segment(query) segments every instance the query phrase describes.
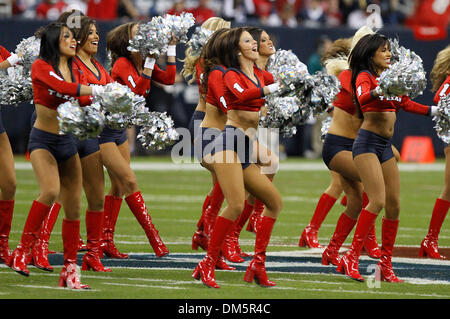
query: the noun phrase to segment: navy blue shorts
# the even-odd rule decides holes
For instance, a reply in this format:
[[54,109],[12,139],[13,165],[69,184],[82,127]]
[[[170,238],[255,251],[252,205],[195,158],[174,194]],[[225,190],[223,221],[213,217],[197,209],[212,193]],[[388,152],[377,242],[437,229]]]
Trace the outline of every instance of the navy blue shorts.
[[197,136],[199,133],[199,131],[200,125],[204,118],[206,113],[202,111],[194,111],[194,112],[190,120],[188,128],[191,135],[191,141],[194,142],[194,140]]
[[80,159],[81,159],[90,155],[100,150],[98,138],[94,138],[83,140],[79,140],[75,138],[76,142],[76,144]]
[[2,120],[1,109],[0,111],[0,134],[3,134],[5,131],[5,129],[3,125]]
[[211,153],[213,148],[212,143],[221,133],[220,129],[213,128],[199,127],[200,130],[194,140],[194,154],[201,164],[203,158],[207,155]]
[[216,153],[227,150],[232,150],[237,154],[242,166],[243,170],[250,166],[251,162],[251,157],[253,150],[253,141],[240,129],[230,125],[226,125],[224,129],[217,138],[213,141],[211,155],[213,155]]
[[74,137],[71,135],[59,135],[47,132],[34,127],[31,129],[28,147],[30,154],[37,149],[44,149],[50,152],[56,160],[58,164],[63,162],[67,160],[76,155],[78,151],[76,146]]
[[359,129],[358,135],[353,144],[353,159],[358,155],[366,153],[374,153],[379,159],[380,163],[384,163],[394,157],[391,141],[390,139],[383,137],[375,133],[363,129]]
[[342,151],[347,151],[352,152],[353,142],[354,144],[354,139],[344,137],[328,133],[326,134],[322,150],[322,157],[325,164],[329,169],[329,164],[336,154]]
[[118,146],[122,144],[127,140],[126,129],[114,129],[107,126],[106,125],[100,134],[98,138],[98,143],[101,144],[113,142]]

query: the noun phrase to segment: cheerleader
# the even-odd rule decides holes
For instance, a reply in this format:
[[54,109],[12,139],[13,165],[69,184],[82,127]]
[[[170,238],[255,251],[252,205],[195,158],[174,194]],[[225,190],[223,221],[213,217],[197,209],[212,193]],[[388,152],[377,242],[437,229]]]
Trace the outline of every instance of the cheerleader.
[[76,52],[76,41],[72,32],[67,26],[61,23],[53,23],[45,27],[41,35],[41,44],[39,57],[32,65],[31,73],[37,118],[30,134],[29,147],[31,163],[40,189],[38,197],[34,200],[27,218],[19,245],[12,254],[9,266],[20,274],[28,276],[27,261],[29,252],[35,241],[36,234],[56,199],[60,198],[65,214],[62,225],[62,232],[64,252],[64,263],[59,280],[59,286],[66,286],[72,289],[90,288],[81,284],[77,274],[77,255],[79,235],[82,179],[81,164],[72,135],[60,135],[56,108],[61,104],[72,98],[78,97],[81,106],[91,103],[89,96],[95,96],[103,93],[103,86],[86,86],[87,82],[77,68],[73,67],[73,58]]
[[[130,150],[126,134],[126,129],[121,130],[105,127],[99,137],[100,149],[103,164],[107,169],[111,182],[111,189],[105,197],[104,206],[103,240],[102,249],[107,256],[114,258],[128,258],[127,254],[119,253],[113,241],[114,231],[124,194],[125,199],[131,211],[143,229],[157,257],[161,257],[170,253],[153,224],[140,190],[138,186],[136,177],[130,166]],[[150,91],[151,81],[156,81],[168,85],[174,83],[176,72],[175,60],[177,39],[172,39],[167,52],[168,58],[167,71],[161,70],[155,63],[155,58],[148,56],[144,58],[138,53],[127,51],[129,41],[137,34],[138,22],[132,22],[116,27],[107,34],[107,49],[111,54],[111,77],[114,81],[127,86],[135,93],[146,97]]]
[[201,279],[203,283],[209,287],[220,288],[215,281],[214,269],[220,255],[220,251],[225,237],[231,229],[236,219],[241,213],[244,207],[246,188],[251,194],[264,201],[265,207],[256,236],[255,247],[255,254],[246,272],[244,280],[251,283],[255,279],[262,286],[267,287],[277,285],[268,279],[265,269],[266,249],[269,241],[273,226],[282,206],[281,196],[267,177],[261,173],[260,168],[251,162],[252,144],[254,140],[259,120],[259,111],[264,102],[263,97],[278,90],[278,83],[266,86],[262,72],[255,72],[254,65],[258,57],[257,43],[244,28],[237,28],[229,31],[223,39],[228,50],[221,50],[219,59],[227,69],[223,77],[224,87],[224,95],[227,106],[227,120],[224,131],[214,140],[211,153],[204,157],[204,162],[211,164],[223,191],[227,204],[216,220],[208,246],[207,255],[196,267],[192,275],[195,279]]
[[[205,198],[202,208],[202,213],[197,225],[197,229],[194,234],[192,240],[192,249],[196,250],[200,247],[205,250],[207,249],[210,233],[218,213],[223,203],[224,197],[219,185],[214,174],[212,172],[212,187]],[[189,125],[190,134],[193,142],[199,131],[200,124],[205,117],[206,111],[206,91],[203,87],[201,80],[203,72],[201,64],[202,57],[193,54],[191,48],[188,47],[185,52],[184,66],[180,74],[186,78],[193,77],[187,82],[191,85],[196,79],[199,90],[199,100],[196,108],[191,118]],[[211,17],[200,26],[207,30],[216,31],[224,29],[229,30],[231,23],[218,17]]]
[[[445,175],[445,182],[443,190],[440,196],[436,199],[429,226],[428,232],[421,244],[419,255],[421,257],[427,257],[441,259],[446,259],[446,257],[441,255],[438,250],[438,238],[440,230],[444,221],[450,205],[450,147],[447,145],[444,150],[446,162]],[[437,56],[431,73],[432,91],[436,93],[433,102],[437,104],[441,98],[449,94],[450,94],[450,46],[447,46],[444,50],[440,51]]]
[[[226,259],[233,262],[244,262],[243,257],[250,257],[252,256],[242,251],[239,244],[239,236],[246,222],[248,221],[247,231],[256,233],[258,222],[264,209],[264,205],[262,201],[246,193],[246,199],[244,203],[244,208],[242,212],[229,233],[225,238],[222,251]],[[255,72],[262,72],[265,84],[268,85],[274,83],[274,79],[272,74],[265,70],[270,57],[275,51],[272,40],[265,30],[255,27],[247,27],[246,30],[257,42],[258,58],[254,65]],[[256,155],[256,159],[259,166],[271,172],[266,175],[272,182],[275,174],[274,170],[278,169],[278,157],[263,145],[256,140],[253,151]],[[265,107],[261,107],[261,113],[266,112]]]
[[361,210],[357,223],[351,247],[341,259],[338,266],[337,271],[345,274],[352,279],[359,281],[364,281],[358,270],[359,257],[365,239],[381,210],[385,208],[385,215],[382,222],[382,235],[381,256],[377,266],[377,272],[382,280],[390,282],[402,282],[394,273],[391,261],[394,244],[398,229],[400,208],[399,197],[400,185],[398,167],[391,146],[391,138],[393,134],[397,111],[401,108],[406,110],[425,115],[429,115],[434,112],[434,108],[413,102],[406,95],[392,98],[385,98],[375,79],[390,65],[391,56],[388,39],[384,36],[376,33],[367,35],[360,39],[350,54],[349,58],[351,73],[351,87],[359,111],[365,116],[352,147],[354,162],[369,200],[367,206]]
[[[0,191],[1,189],[0,198],[0,263],[9,264],[11,253],[9,247],[9,237],[14,208],[14,203],[16,188],[16,179],[14,167],[14,157],[7,133],[2,123],[1,114],[0,112],[0,149],[2,150],[0,153]],[[6,69],[15,65],[20,61],[20,58],[17,54],[11,53],[0,45],[0,69]]]

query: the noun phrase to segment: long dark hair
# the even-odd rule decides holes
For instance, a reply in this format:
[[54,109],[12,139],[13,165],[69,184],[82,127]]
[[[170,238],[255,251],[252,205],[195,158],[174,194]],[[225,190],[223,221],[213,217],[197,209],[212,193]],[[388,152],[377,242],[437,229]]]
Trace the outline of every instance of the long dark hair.
[[67,11],[61,14],[57,21],[66,24],[72,31],[77,41],[77,51],[86,43],[89,36],[90,29],[91,25],[97,26],[96,21],[87,16],[80,12],[80,14],[76,9],[71,11]]
[[[67,28],[73,35],[73,33],[64,23],[58,22],[53,22],[40,30],[40,36],[41,40],[39,58],[45,61],[51,65],[55,70],[55,71],[59,72],[60,53],[60,48],[59,48],[61,32],[64,27]],[[71,59],[69,59],[69,64],[71,63]]]
[[215,66],[224,64],[220,57],[222,49],[224,51],[223,40],[224,35],[230,31],[230,29],[219,29],[211,35],[207,42],[202,49],[200,56],[201,66],[202,72],[201,85],[203,92],[207,92],[207,88],[208,78],[210,73]]
[[237,28],[233,28],[228,32],[224,38],[224,43],[223,43],[225,50],[220,53],[221,58],[223,65],[229,68],[233,68],[240,69],[240,64],[238,55],[239,51],[239,43],[242,33],[246,31],[246,27],[241,27]]
[[351,52],[349,58],[349,64],[352,74],[351,81],[352,93],[354,102],[358,107],[358,112],[360,117],[362,118],[362,114],[356,93],[356,79],[360,72],[366,70],[375,76],[378,76],[377,71],[377,67],[373,61],[373,58],[376,52],[379,48],[384,46],[389,43],[388,39],[383,35],[376,33],[372,34],[369,34],[361,38],[355,46]]
[[131,29],[139,22],[128,22],[130,23],[123,24],[118,26],[109,32],[108,32],[106,40],[107,49],[111,54],[111,66],[113,66],[116,60],[121,57],[124,57],[132,61],[131,56],[131,52],[127,48],[129,44],[129,40],[131,39]]

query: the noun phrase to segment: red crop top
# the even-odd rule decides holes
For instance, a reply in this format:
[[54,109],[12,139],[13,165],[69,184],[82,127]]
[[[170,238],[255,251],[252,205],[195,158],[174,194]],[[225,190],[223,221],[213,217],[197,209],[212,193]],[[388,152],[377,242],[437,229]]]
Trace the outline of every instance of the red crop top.
[[450,92],[450,74],[443,83],[436,93],[436,94],[433,101],[436,104],[438,104],[441,98],[449,94]]
[[2,46],[0,46],[0,62],[3,62],[5,60],[11,55],[9,51]]
[[348,69],[341,72],[338,77],[341,85],[341,88],[339,92],[336,96],[336,98],[333,103],[333,107],[334,106],[343,110],[351,115],[355,115],[357,107],[354,103],[352,91],[351,86],[351,70]]
[[230,68],[225,71],[223,78],[224,86],[224,96],[229,110],[241,110],[258,112],[265,102],[263,88],[265,85],[263,73],[261,70],[254,68],[254,72],[257,82],[253,82],[250,78],[241,71],[234,68]]
[[226,114],[227,112],[227,104],[224,97],[224,93],[223,76],[225,72],[225,67],[221,66],[215,66],[209,74],[208,79],[208,85],[206,97],[206,102],[219,108]]
[[151,78],[143,74],[139,74],[136,68],[132,62],[128,59],[124,57],[119,57],[115,62],[112,68],[111,73],[111,78],[115,81],[123,85],[127,85],[133,92],[139,95],[145,96],[149,93],[151,84]]
[[175,83],[176,71],[176,63],[174,62],[167,62],[166,66],[166,70],[163,70],[156,65],[156,63],[152,74],[152,80],[165,85],[172,85]]
[[428,115],[432,111],[430,107],[415,102],[406,96],[390,97],[380,96],[377,98],[374,97],[372,92],[378,85],[376,78],[368,71],[361,71],[356,78],[356,94],[363,113],[368,112],[398,112],[401,108],[408,112],[424,115]]
[[95,59],[91,60],[94,65],[96,69],[96,73],[93,72],[80,58],[76,56],[74,59],[74,61],[77,66],[83,73],[86,78],[88,84],[103,85],[113,82],[113,81],[109,74],[99,62]]
[[269,85],[274,83],[275,81],[273,76],[272,73],[269,72],[265,70],[263,70],[257,67],[255,63],[254,68],[254,72],[262,72],[264,80],[265,85]]
[[92,103],[89,96],[79,96],[80,92],[81,84],[87,85],[86,78],[74,63],[72,63],[72,82],[67,82],[59,75],[57,73],[51,65],[42,59],[37,59],[32,65],[31,74],[33,89],[34,103],[43,105],[51,109],[56,110],[59,105],[75,98],[79,99],[79,105],[84,106]]

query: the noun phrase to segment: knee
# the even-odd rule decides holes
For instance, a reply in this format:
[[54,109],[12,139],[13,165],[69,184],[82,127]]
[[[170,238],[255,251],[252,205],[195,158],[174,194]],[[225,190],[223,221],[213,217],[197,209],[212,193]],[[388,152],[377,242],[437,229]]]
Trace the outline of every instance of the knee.
[[6,185],[2,186],[1,190],[2,194],[2,198],[5,200],[10,200],[14,199],[17,185],[16,180],[10,180],[12,181],[8,181],[8,182]]
[[281,196],[274,196],[270,201],[270,202],[266,204],[267,209],[269,209],[271,213],[275,215],[274,217],[278,216],[278,215],[281,211],[283,207],[283,204]]
[[240,201],[232,201],[228,202],[227,207],[228,205],[228,210],[232,216],[236,218],[240,215],[244,208],[244,200]]
[[378,213],[385,207],[386,203],[385,199],[380,197],[370,198],[369,196],[369,205],[368,203],[367,208],[371,207],[368,210],[374,213]]
[[125,177],[122,181],[123,192],[126,194],[130,194],[135,192],[138,189],[137,184],[137,180],[135,175],[133,174],[129,174],[129,175]]
[[104,209],[104,197],[100,197],[92,199],[88,199],[88,210],[96,212],[101,211]]
[[60,191],[58,187],[48,187],[50,188],[43,189],[41,192],[39,196],[40,200],[39,201],[44,203],[51,204],[57,201],[59,196],[59,191]]

